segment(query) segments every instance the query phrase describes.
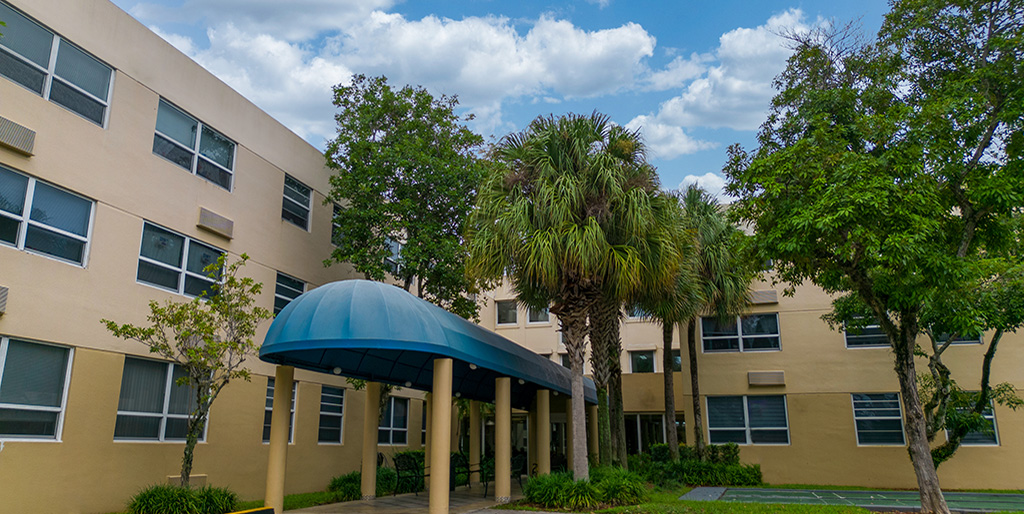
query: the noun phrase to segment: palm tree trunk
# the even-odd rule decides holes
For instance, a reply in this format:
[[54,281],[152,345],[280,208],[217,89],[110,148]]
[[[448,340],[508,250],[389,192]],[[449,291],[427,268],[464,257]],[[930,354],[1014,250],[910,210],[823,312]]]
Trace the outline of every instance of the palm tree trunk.
[[585,343],[584,338],[587,322],[587,309],[569,305],[559,309],[558,317],[565,339],[565,343],[570,361],[572,375],[571,380],[571,418],[573,461],[572,465],[574,478],[579,481],[589,477],[584,391],[583,382],[583,370]]
[[675,417],[676,413],[674,391],[674,360],[672,356],[672,344],[674,323],[662,321],[663,333],[663,366],[664,388],[664,409],[666,428],[666,443],[669,448],[672,461],[679,460],[678,434],[675,425]]
[[622,392],[621,367],[616,360],[616,364],[613,368],[611,383],[611,405],[610,409],[613,443],[617,459],[621,467],[628,469],[627,448],[625,432],[624,408]]
[[703,437],[703,426],[700,400],[698,367],[696,345],[696,318],[691,318],[688,323],[687,330],[687,343],[692,395],[693,418],[692,422],[694,438],[695,452],[698,457],[702,457],[705,453],[704,449],[705,445]]
[[609,412],[609,386],[611,371],[611,364],[609,358],[619,311],[618,302],[602,299],[591,305],[589,319],[591,359],[592,369],[598,396],[598,415],[599,463],[605,466],[612,465],[612,445],[611,426]]

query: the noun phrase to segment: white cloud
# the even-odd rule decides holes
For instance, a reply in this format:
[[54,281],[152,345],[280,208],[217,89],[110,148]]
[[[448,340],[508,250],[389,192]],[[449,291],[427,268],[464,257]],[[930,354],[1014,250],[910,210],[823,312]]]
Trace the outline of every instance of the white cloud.
[[727,195],[724,191],[726,181],[719,175],[710,172],[700,176],[694,175],[687,175],[679,185],[681,191],[685,190],[689,185],[694,184],[700,187],[723,203],[730,203],[736,200],[734,197]]
[[707,71],[706,63],[714,59],[712,55],[694,53],[688,59],[678,56],[662,70],[651,72],[645,80],[645,89],[656,91],[661,91],[681,87],[689,81],[701,76]]
[[662,159],[672,159],[681,155],[694,153],[698,151],[718,147],[717,143],[693,139],[683,131],[682,127],[662,123],[650,116],[641,115],[636,117],[625,125],[630,130],[640,130],[652,157]]

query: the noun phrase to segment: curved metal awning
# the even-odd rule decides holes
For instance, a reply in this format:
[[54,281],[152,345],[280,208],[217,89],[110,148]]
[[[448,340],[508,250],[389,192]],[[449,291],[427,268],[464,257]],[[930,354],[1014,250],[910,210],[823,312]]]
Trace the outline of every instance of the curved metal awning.
[[[493,403],[495,396],[495,377],[511,377],[512,407],[527,409],[537,390],[545,389],[571,395],[571,374],[569,370],[503,337],[444,310],[392,285],[364,280],[345,280],[324,285],[299,296],[282,310],[271,325],[260,352],[260,359],[272,363],[430,391],[433,386],[433,359],[453,358],[453,395]],[[596,390],[592,380],[584,378],[584,393],[586,403],[596,404]]]

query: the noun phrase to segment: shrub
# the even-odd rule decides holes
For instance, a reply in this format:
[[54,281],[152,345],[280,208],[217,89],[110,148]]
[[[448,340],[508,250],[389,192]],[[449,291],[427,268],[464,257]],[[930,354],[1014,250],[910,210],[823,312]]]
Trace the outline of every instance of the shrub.
[[713,445],[709,444],[704,447],[705,453],[703,460],[712,463],[720,463],[720,451],[718,445]]
[[396,488],[398,494],[424,490],[424,481],[422,477],[424,472],[425,452],[422,450],[407,450],[409,451],[399,452],[394,455],[394,460],[396,461],[409,459],[413,461],[417,467],[417,477],[407,477],[403,476],[397,483]]
[[654,462],[667,462],[671,460],[671,454],[667,444],[658,443],[650,445],[650,450],[651,460]]
[[719,452],[720,462],[724,464],[736,465],[740,464],[740,447],[735,443],[728,443],[721,446]]
[[356,500],[361,498],[361,474],[358,470],[350,473],[332,478],[328,487],[328,491],[337,493],[338,501],[347,501]]
[[524,497],[528,502],[537,504],[547,507],[552,507],[557,508],[562,506],[564,502],[563,495],[573,481],[572,475],[564,472],[537,476],[529,479],[523,489]]
[[696,447],[687,446],[686,444],[680,444],[679,447],[680,460],[701,460],[696,450]]
[[595,485],[587,479],[571,481],[564,490],[563,495],[562,503],[560,507],[569,509],[573,511],[588,511],[597,506],[600,500],[601,494]]
[[690,460],[670,463],[662,480],[670,479],[684,484],[698,486],[755,486],[761,484],[762,478],[760,467],[756,465],[725,464]]
[[639,474],[620,468],[604,468],[599,471],[592,471],[591,477],[599,492],[601,501],[615,506],[640,504],[645,498],[647,491],[645,480]]
[[127,508],[128,514],[222,514],[233,511],[239,499],[236,494],[225,488],[205,487],[194,489],[166,484],[161,484],[144,488],[130,499]]
[[375,494],[377,497],[381,497],[389,495],[393,493],[397,485],[397,473],[394,469],[387,467],[378,467],[376,475],[376,489]]

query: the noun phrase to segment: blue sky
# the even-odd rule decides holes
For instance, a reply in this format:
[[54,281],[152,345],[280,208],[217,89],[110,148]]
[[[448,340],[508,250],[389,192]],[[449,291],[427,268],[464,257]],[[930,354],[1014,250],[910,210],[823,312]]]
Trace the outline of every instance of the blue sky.
[[321,149],[334,132],[330,87],[357,73],[387,76],[393,85],[422,85],[435,94],[458,95],[463,113],[476,115],[469,127],[494,140],[523,128],[538,115],[599,111],[608,114],[616,123],[641,130],[666,190],[697,180],[712,192],[721,186],[720,172],[728,145],[737,142],[751,148],[773,93],[770,80],[782,69],[789,52],[780,33],[807,30],[827,23],[859,20],[866,34],[875,34],[889,5],[883,0],[652,1],[638,0],[533,1],[453,0],[431,1],[355,0],[113,0],[120,6],[309,142]]

